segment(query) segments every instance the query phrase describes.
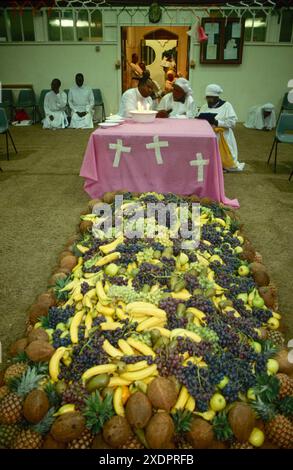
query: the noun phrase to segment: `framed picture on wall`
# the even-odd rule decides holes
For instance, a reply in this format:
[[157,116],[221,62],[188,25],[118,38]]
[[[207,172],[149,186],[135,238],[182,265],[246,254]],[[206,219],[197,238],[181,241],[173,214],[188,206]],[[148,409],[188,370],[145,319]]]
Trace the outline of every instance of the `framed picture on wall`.
[[202,25],[208,38],[208,41],[201,42],[200,51],[200,63],[205,64],[242,64],[242,58],[244,35],[244,22],[237,18],[202,18]]

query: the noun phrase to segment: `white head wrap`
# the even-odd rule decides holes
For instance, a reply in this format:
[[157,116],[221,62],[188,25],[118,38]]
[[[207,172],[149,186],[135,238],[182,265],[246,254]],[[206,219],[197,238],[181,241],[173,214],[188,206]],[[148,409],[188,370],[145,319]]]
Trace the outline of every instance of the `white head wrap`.
[[274,109],[274,105],[271,103],[267,103],[263,105],[262,108],[264,111],[272,111]]
[[205,96],[219,96],[223,91],[223,90],[219,85],[215,84],[211,84],[207,86],[205,92]]
[[182,78],[177,78],[174,83],[175,84],[179,87],[184,90],[184,92],[188,95],[192,95],[193,93],[193,91],[190,85],[189,81],[184,78],[180,77]]

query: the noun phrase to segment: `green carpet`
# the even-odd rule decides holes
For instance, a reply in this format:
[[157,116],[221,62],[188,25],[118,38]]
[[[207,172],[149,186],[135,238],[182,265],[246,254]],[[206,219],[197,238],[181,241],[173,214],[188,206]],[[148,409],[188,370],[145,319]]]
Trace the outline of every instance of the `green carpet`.
[[[83,190],[83,181],[78,175],[90,131],[69,129],[55,131],[43,130],[38,125],[27,128],[21,127],[11,129],[19,153],[15,155],[11,150],[11,160],[7,163],[5,152],[5,138],[1,135],[0,146],[0,165],[4,171],[0,173],[0,195],[1,199],[0,226],[1,241],[0,250],[1,267],[0,272],[0,335],[4,361],[7,348],[12,341],[22,336],[25,330],[26,312],[37,296],[46,290],[48,278],[57,262],[59,254],[67,240],[75,231],[80,212],[85,209],[88,196]],[[293,320],[291,314],[291,294],[293,290],[293,254],[292,245],[293,223],[293,180],[289,184],[288,179],[293,163],[293,155],[292,146],[280,145],[278,173],[273,175],[272,166],[266,166],[266,159],[272,143],[273,132],[249,131],[240,124],[235,132],[239,148],[240,160],[246,162],[246,169],[242,174],[225,174],[226,195],[231,198],[237,197],[241,205],[239,213],[245,226],[245,232],[256,248],[263,256],[264,262],[279,290],[279,311],[283,314],[287,329],[287,339],[293,338]]]

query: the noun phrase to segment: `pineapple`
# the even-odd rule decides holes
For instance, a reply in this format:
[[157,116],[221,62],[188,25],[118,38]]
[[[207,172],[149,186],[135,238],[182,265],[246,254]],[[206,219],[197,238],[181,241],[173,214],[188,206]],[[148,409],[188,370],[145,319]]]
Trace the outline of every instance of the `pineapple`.
[[76,409],[81,411],[84,409],[86,400],[89,396],[89,394],[85,388],[80,384],[75,382],[75,383],[70,384],[63,393],[62,396],[62,401],[61,405],[70,404],[74,404],[76,405]]
[[280,373],[275,376],[279,379],[280,385],[279,398],[284,398],[287,396],[292,396],[293,394],[293,380],[285,374],[281,373]]
[[127,442],[120,447],[120,449],[144,449],[144,445],[142,444],[137,436],[133,435],[134,436],[131,436]]
[[266,435],[269,440],[276,445],[281,448],[289,449],[293,447],[293,425],[291,421],[287,418],[281,414],[277,414],[274,418],[267,423],[265,429]]
[[8,384],[11,379],[17,378],[23,375],[23,373],[27,370],[28,366],[28,364],[24,362],[18,362],[14,364],[13,364],[6,369],[4,376],[4,380],[5,384]]
[[23,429],[18,435],[14,441],[13,445],[13,449],[40,449],[42,446],[43,441],[43,437],[38,433],[37,432],[32,430],[33,429]]
[[2,398],[4,398],[9,392],[10,391],[8,386],[5,385],[1,387],[0,390],[0,400],[1,402]]
[[186,450],[191,449],[193,448],[191,444],[187,442],[184,438],[181,438],[179,443],[177,440],[177,448],[182,450]]
[[85,408],[83,413],[86,419],[86,425],[89,430],[94,434],[99,433],[102,429],[105,423],[115,414],[113,408],[112,395],[107,394],[104,399],[101,398],[97,390],[86,399],[85,404]]
[[285,340],[283,335],[280,331],[274,330],[269,330],[268,333],[268,339],[275,345],[282,347],[284,346]]
[[9,380],[9,387],[11,391],[1,400],[0,405],[0,423],[5,424],[15,424],[21,421],[22,417],[22,404],[25,397],[29,392],[36,388],[39,382],[43,377],[43,375],[40,375],[35,367],[27,367],[26,372],[20,377],[15,377]]
[[21,431],[18,425],[1,425],[0,428],[0,445],[3,445],[8,448],[10,447],[17,434]]
[[254,449],[254,447],[248,442],[244,442],[244,443],[236,441],[234,442],[233,442],[230,448],[233,449]]
[[69,442],[67,448],[70,449],[91,449],[94,438],[94,435],[87,429],[85,429],[85,430],[81,435],[80,437]]
[[213,428],[214,434],[217,440],[223,442],[232,440],[233,436],[233,432],[230,425],[227,416],[228,415],[224,412],[220,412],[213,420]]
[[189,431],[190,429],[192,417],[192,413],[188,411],[179,409],[181,410],[176,410],[176,412],[171,415],[173,419],[175,427],[175,442],[176,448],[181,449],[187,449],[192,448],[187,442],[184,437],[185,433]]

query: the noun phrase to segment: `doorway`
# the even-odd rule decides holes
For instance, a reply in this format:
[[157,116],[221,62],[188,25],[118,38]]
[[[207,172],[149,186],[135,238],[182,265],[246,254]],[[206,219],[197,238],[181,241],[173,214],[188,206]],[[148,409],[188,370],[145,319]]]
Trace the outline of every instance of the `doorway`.
[[151,78],[157,82],[163,90],[164,89],[165,79],[164,65],[168,60],[168,64],[171,56],[178,73],[188,79],[189,65],[189,36],[186,34],[190,27],[180,26],[176,27],[172,26],[163,28],[134,26],[129,27],[122,27],[121,34],[121,45],[122,49],[121,53],[122,71],[122,92],[131,87],[131,81],[132,75],[130,65],[133,54],[137,54],[140,63],[144,63],[146,67],[151,73]]

